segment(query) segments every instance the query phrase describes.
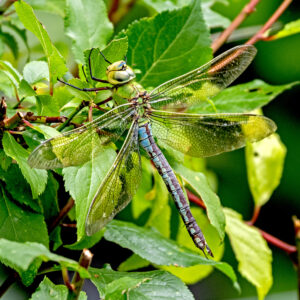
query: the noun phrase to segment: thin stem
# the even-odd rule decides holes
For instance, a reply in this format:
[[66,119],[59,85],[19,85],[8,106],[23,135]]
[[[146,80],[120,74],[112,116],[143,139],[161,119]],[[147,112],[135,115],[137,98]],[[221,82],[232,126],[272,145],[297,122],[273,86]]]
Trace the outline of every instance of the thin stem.
[[69,291],[74,291],[74,287],[71,283],[70,284],[68,271],[64,266],[61,271],[62,271],[62,276],[64,283],[67,287]]
[[[73,290],[69,290],[68,300],[73,300],[78,299],[78,298],[84,282],[84,279],[80,277],[79,273],[77,272],[76,272],[73,277],[72,282],[72,287],[74,288]],[[79,265],[84,268],[87,269],[88,269],[91,263],[93,256],[93,254],[87,249],[83,249],[79,261]]]
[[56,130],[60,131],[64,129],[64,128],[68,126],[71,121],[81,110],[81,109],[85,107],[87,102],[86,101],[82,101],[80,105],[72,112],[67,120],[56,128],[58,129]]
[[281,249],[290,254],[297,252],[297,250],[296,246],[288,244],[289,243],[284,242],[281,240],[266,232],[258,228],[263,237],[268,243],[273,245],[280,249]]
[[300,299],[300,220],[295,216],[294,215],[293,220],[295,232],[295,238],[297,250],[297,264],[298,282],[298,296]]
[[232,22],[229,26],[229,27],[225,29],[221,35],[213,42],[211,48],[213,49],[213,53],[214,53],[222,46],[237,27],[251,14],[255,11],[255,9],[256,5],[261,1],[259,0],[251,0],[246,4],[238,15]]
[[41,116],[34,116],[33,113],[27,113],[24,117],[24,119],[31,122],[40,123],[62,123],[66,121],[67,119],[66,117],[62,116],[53,117]]
[[284,0],[282,3],[274,13],[259,31],[251,38],[245,43],[253,45],[258,41],[266,39],[264,35],[268,29],[273,25],[282,14],[285,11],[292,1],[293,0]]
[[66,205],[62,208],[59,214],[53,222],[49,227],[49,230],[50,232],[63,220],[74,205],[75,203],[74,199],[70,198]]
[[254,225],[257,220],[260,213],[260,211],[261,207],[259,206],[255,206],[253,214],[251,220],[246,223],[249,225]]

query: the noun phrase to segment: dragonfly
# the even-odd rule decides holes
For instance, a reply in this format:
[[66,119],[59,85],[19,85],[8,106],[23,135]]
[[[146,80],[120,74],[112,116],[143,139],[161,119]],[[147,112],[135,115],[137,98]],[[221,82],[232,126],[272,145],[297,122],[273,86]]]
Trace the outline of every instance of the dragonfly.
[[256,142],[272,134],[276,129],[275,123],[265,116],[245,113],[192,114],[185,111],[190,107],[197,105],[211,98],[234,81],[247,67],[253,59],[256,53],[256,48],[251,45],[242,45],[233,48],[218,56],[209,62],[183,75],[168,81],[148,92],[141,87],[135,80],[135,75],[133,71],[127,64],[125,60],[112,63],[103,56],[105,61],[109,64],[106,70],[106,80],[95,78],[92,73],[91,62],[89,56],[89,66],[91,78],[96,81],[108,83],[112,86],[93,88],[80,88],[63,81],[67,85],[86,92],[110,89],[113,95],[108,100],[114,99],[115,106],[91,122],[86,123],[80,127],[64,133],[41,143],[29,156],[28,161],[30,167],[44,169],[52,169],[80,165],[101,154],[110,143],[121,140],[123,143],[111,167],[99,187],[88,210],[85,225],[86,234],[91,235],[97,232],[107,224],[121,210],[129,203],[135,194],[140,183],[142,174],[141,161],[141,148],[145,151],[161,176],[196,247],[213,257],[213,253],[209,247],[201,230],[191,212],[189,204],[182,187],[166,158],[158,145],[161,143],[185,154],[196,157],[206,157],[237,149],[245,146],[246,142]]

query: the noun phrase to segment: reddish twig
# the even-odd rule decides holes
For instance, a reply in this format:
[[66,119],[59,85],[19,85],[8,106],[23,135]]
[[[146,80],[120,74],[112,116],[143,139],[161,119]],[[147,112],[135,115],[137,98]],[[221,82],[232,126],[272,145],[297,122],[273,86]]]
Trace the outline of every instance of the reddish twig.
[[120,1],[118,0],[113,0],[108,15],[110,21],[112,21],[112,18],[115,12],[118,10],[119,4]]
[[201,207],[204,209],[206,209],[206,207],[202,199],[194,194],[188,190],[186,188],[187,195],[190,202],[192,202]]
[[212,48],[214,53],[222,46],[233,32],[249,15],[255,11],[255,9],[256,5],[261,1],[259,0],[251,0],[246,4],[238,15],[232,22],[229,26],[229,27],[225,29],[219,37],[212,43],[211,48]]
[[77,224],[75,223],[69,223],[71,224],[64,223],[59,224],[62,226],[60,227],[71,228],[76,228],[77,226]]
[[74,291],[74,286],[70,283],[68,271],[64,266],[61,271],[62,271],[62,276],[64,283],[68,289],[70,291]]
[[75,203],[74,199],[70,198],[66,205],[63,207],[59,213],[59,214],[53,222],[49,227],[49,231],[51,231],[63,220],[74,205]]
[[258,41],[263,40],[266,38],[264,35],[269,28],[273,25],[282,14],[285,11],[292,1],[293,0],[284,0],[282,3],[274,13],[259,31],[251,38],[245,43],[253,45]]
[[284,242],[281,240],[266,232],[258,228],[263,237],[268,243],[273,245],[280,249],[281,249],[290,254],[297,252],[297,250],[296,246],[288,244],[289,243]]
[[294,215],[293,220],[295,232],[295,239],[297,250],[297,264],[298,282],[298,295],[300,298],[300,220],[295,216]]
[[260,208],[260,206],[255,206],[253,214],[251,220],[246,223],[251,226],[254,225],[257,220],[260,213],[261,206]]

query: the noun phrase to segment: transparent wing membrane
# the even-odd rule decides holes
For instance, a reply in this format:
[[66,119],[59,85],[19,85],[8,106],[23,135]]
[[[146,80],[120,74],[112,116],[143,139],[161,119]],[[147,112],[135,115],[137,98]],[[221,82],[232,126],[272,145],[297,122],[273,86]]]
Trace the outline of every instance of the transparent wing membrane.
[[42,169],[52,169],[71,166],[81,165],[97,155],[104,147],[112,141],[115,141],[124,133],[132,119],[131,117],[134,112],[129,104],[125,104],[114,109],[104,114],[92,122],[58,136],[45,141],[33,151],[29,157],[28,162],[31,167]]
[[138,141],[138,122],[133,122],[125,141],[113,165],[101,185],[90,207],[86,221],[86,233],[90,235],[94,234],[107,224],[113,217],[129,203],[136,192],[141,178],[141,165]]
[[160,110],[173,110],[186,108],[192,105],[196,105],[216,95],[219,91],[223,89],[233,82],[247,67],[253,59],[257,51],[255,47],[250,45],[241,45],[227,51],[206,64],[188,73],[168,81],[154,89],[150,94],[150,101],[152,108]]
[[255,142],[264,138],[275,132],[276,126],[273,121],[263,116],[248,114],[212,114],[202,115],[178,113],[159,111],[153,111],[151,114],[151,121],[153,133],[157,139],[158,143],[162,142],[183,153],[191,156],[200,157],[210,156],[237,149],[245,146],[246,141]]

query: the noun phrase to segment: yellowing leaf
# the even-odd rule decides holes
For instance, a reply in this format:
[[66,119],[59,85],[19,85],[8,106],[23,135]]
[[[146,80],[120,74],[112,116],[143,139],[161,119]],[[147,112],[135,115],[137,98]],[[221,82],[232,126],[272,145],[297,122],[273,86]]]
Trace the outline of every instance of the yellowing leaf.
[[238,268],[241,274],[256,287],[258,295],[258,299],[262,300],[268,292],[273,282],[272,273],[272,253],[267,244],[258,230],[257,228],[251,227],[244,223],[240,214],[226,207],[224,211],[226,218],[226,226],[225,230],[229,237],[235,255],[239,263]]
[[246,159],[248,178],[250,189],[256,205],[261,206],[265,204],[270,198],[273,192],[279,184],[281,179],[286,152],[286,148],[277,134],[274,134],[256,143],[248,143],[246,147]]

